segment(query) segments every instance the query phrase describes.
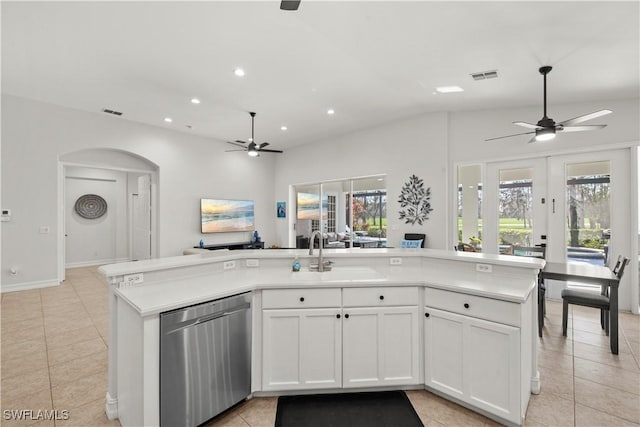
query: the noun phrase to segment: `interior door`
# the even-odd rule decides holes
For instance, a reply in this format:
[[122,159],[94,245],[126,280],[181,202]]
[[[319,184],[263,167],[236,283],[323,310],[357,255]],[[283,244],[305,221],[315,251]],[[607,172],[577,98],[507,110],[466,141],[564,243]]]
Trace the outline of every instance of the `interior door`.
[[532,246],[546,243],[547,227],[547,220],[545,211],[547,182],[546,173],[546,158],[541,158],[516,161],[489,163],[486,168],[483,209],[483,232],[481,242],[483,252],[509,254],[514,246]]
[[149,259],[151,255],[151,192],[150,175],[146,174],[137,177],[137,193],[133,193],[131,202],[132,204],[132,251],[131,256],[132,260],[140,260]]

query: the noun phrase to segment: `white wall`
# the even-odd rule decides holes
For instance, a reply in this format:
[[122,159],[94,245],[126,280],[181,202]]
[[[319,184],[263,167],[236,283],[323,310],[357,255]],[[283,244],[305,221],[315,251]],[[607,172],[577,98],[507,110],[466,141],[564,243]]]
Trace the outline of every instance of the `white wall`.
[[[203,197],[238,199],[254,199],[256,208],[256,226],[267,245],[275,240],[274,159],[267,156],[252,158],[241,153],[224,153],[228,146],[222,142],[137,123],[99,113],[89,113],[2,94],[2,206],[13,210],[12,222],[2,222],[2,266],[1,277],[3,290],[47,285],[57,282],[57,238],[59,234],[57,205],[58,189],[58,158],[63,154],[89,148],[108,148],[129,151],[158,165],[159,210],[158,227],[160,231],[158,243],[159,256],[181,255],[183,248],[197,245],[201,237],[207,243],[250,240],[250,233],[236,233],[200,235],[199,199]],[[51,226],[51,234],[38,234],[40,225]],[[9,274],[10,267],[16,267],[19,271],[15,277]]]
[[[66,267],[74,267],[110,263],[129,260],[128,235],[128,201],[128,179],[127,172],[100,169],[77,167],[67,167],[65,175],[65,247],[66,251],[65,262]],[[95,219],[87,219],[80,216],[74,209],[77,199],[86,194],[97,194],[107,202],[107,211],[102,217]]]
[[[446,244],[447,204],[446,194],[448,123],[446,113],[431,113],[354,133],[330,140],[322,141],[286,150],[283,156],[279,157],[276,164],[276,199],[288,200],[288,185],[371,175],[386,174],[387,195],[388,245],[397,247],[405,232],[427,233],[427,246],[433,248],[444,248]],[[431,188],[431,204],[434,209],[426,223],[421,226],[411,226],[398,219],[399,205],[397,201],[401,188],[412,173],[424,180],[426,186]],[[277,225],[277,237],[282,245],[286,247],[288,236],[288,222],[280,221]]]

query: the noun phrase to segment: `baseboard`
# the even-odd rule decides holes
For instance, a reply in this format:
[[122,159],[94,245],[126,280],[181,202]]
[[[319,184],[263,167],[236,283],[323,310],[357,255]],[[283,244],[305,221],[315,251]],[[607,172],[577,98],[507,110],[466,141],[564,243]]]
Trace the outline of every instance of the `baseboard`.
[[112,264],[131,261],[128,258],[120,258],[116,259],[112,259],[92,260],[79,262],[67,263],[65,264],[65,268],[77,268],[95,266],[99,266],[107,264]]
[[55,279],[50,279],[52,280],[47,280],[28,282],[9,284],[2,284],[0,289],[0,293],[12,292],[19,291],[51,287],[58,286],[59,282]]
[[108,391],[106,394],[105,403],[105,411],[106,415],[109,420],[114,420],[118,418],[118,400],[111,397],[111,396]]

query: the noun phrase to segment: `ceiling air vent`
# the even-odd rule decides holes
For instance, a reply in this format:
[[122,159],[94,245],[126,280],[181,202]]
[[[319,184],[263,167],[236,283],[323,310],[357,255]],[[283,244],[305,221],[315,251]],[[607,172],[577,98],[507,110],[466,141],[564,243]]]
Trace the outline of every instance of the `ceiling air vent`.
[[480,80],[497,78],[498,76],[497,70],[489,70],[491,71],[486,71],[482,72],[474,73],[471,74],[474,80]]
[[114,115],[119,116],[120,116],[124,113],[117,111],[105,108],[104,107],[101,111],[105,113]]

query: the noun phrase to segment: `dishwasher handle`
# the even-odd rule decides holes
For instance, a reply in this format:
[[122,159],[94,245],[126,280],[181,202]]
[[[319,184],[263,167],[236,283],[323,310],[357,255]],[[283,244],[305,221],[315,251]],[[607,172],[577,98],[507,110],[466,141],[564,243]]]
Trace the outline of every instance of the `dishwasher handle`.
[[236,313],[250,309],[250,303],[246,303],[241,305],[234,307],[230,310],[215,313],[200,317],[192,321],[181,323],[183,324],[178,324],[173,328],[165,332],[165,336],[185,329],[194,326],[208,322],[213,320],[232,315]]

